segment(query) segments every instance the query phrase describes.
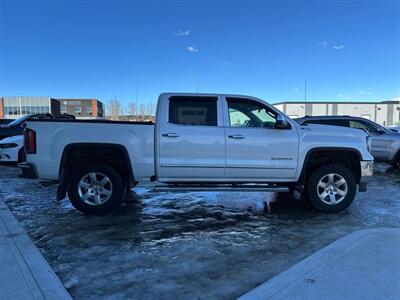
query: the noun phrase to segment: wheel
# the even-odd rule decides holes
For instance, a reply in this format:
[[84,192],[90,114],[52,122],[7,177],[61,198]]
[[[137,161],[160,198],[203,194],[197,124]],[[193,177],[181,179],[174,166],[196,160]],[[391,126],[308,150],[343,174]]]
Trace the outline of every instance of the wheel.
[[330,213],[339,212],[350,206],[356,196],[357,186],[354,176],[350,170],[344,166],[336,164],[329,164],[317,168],[310,177],[307,184],[307,194],[310,201],[313,206],[320,211]]
[[76,171],[72,176],[72,180],[68,191],[68,195],[73,206],[78,210],[86,214],[102,215],[111,211],[120,206],[123,197],[124,189],[124,184],[120,174],[112,167],[108,165],[98,163],[100,164],[91,164],[84,166]]

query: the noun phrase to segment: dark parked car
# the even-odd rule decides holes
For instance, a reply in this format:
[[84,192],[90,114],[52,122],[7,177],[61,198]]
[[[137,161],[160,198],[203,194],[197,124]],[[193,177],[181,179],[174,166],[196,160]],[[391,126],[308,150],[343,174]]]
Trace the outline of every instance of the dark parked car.
[[9,123],[4,125],[0,125],[0,140],[4,139],[5,138],[13,136],[22,135],[27,121],[29,120],[36,119],[75,119],[75,116],[66,114],[60,114],[56,115],[48,114],[33,114],[29,115],[26,115],[19,118]]
[[306,116],[306,117],[295,119],[296,122],[302,125],[309,124],[318,124],[339,126],[362,129],[368,132],[371,136],[371,154],[374,156],[375,160],[390,162],[397,165],[400,169],[400,133],[394,131],[384,127],[370,120],[361,117],[343,116]]
[[11,119],[0,119],[0,125],[5,125],[11,122],[12,121],[14,120]]

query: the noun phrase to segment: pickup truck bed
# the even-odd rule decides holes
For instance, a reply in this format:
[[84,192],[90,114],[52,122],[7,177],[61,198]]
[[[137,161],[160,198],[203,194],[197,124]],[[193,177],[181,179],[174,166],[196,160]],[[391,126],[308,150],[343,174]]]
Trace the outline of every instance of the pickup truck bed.
[[[37,133],[36,137],[37,141],[37,152],[42,154],[35,156],[36,173],[42,178],[46,178],[53,179],[58,178],[62,164],[63,157],[78,146],[82,149],[86,148],[89,152],[91,156],[96,156],[97,152],[104,148],[115,146],[119,147],[124,150],[124,154],[129,160],[130,168],[135,170],[136,181],[148,180],[154,173],[154,123],[148,122],[129,122],[102,120],[35,120],[30,121],[31,127],[35,129]],[[86,137],[84,143],[82,143],[82,137]],[[114,159],[111,155],[108,159]],[[121,144],[126,146],[121,148]]]

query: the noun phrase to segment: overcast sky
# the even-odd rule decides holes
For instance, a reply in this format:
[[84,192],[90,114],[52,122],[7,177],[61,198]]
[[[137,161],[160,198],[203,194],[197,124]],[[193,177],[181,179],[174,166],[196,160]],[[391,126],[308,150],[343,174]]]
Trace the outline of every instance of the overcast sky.
[[159,93],[166,91],[194,92],[197,81],[198,92],[216,92],[254,95],[270,102],[304,99],[304,78],[308,77],[308,101],[328,101],[385,100],[400,96],[400,1],[168,1],[35,1],[0,0],[0,95],[50,95],[54,97],[97,98],[104,102],[116,97],[123,103],[134,101],[137,94],[139,102],[155,102]]

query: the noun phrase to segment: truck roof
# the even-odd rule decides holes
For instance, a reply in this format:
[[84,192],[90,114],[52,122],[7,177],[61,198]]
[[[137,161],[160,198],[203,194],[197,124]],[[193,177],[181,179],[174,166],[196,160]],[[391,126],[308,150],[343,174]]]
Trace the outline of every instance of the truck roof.
[[163,97],[178,96],[209,96],[207,97],[214,96],[220,96],[238,98],[246,98],[253,99],[262,100],[262,99],[252,96],[248,95],[236,94],[216,93],[197,93],[177,92],[166,92],[160,94],[159,98]]

